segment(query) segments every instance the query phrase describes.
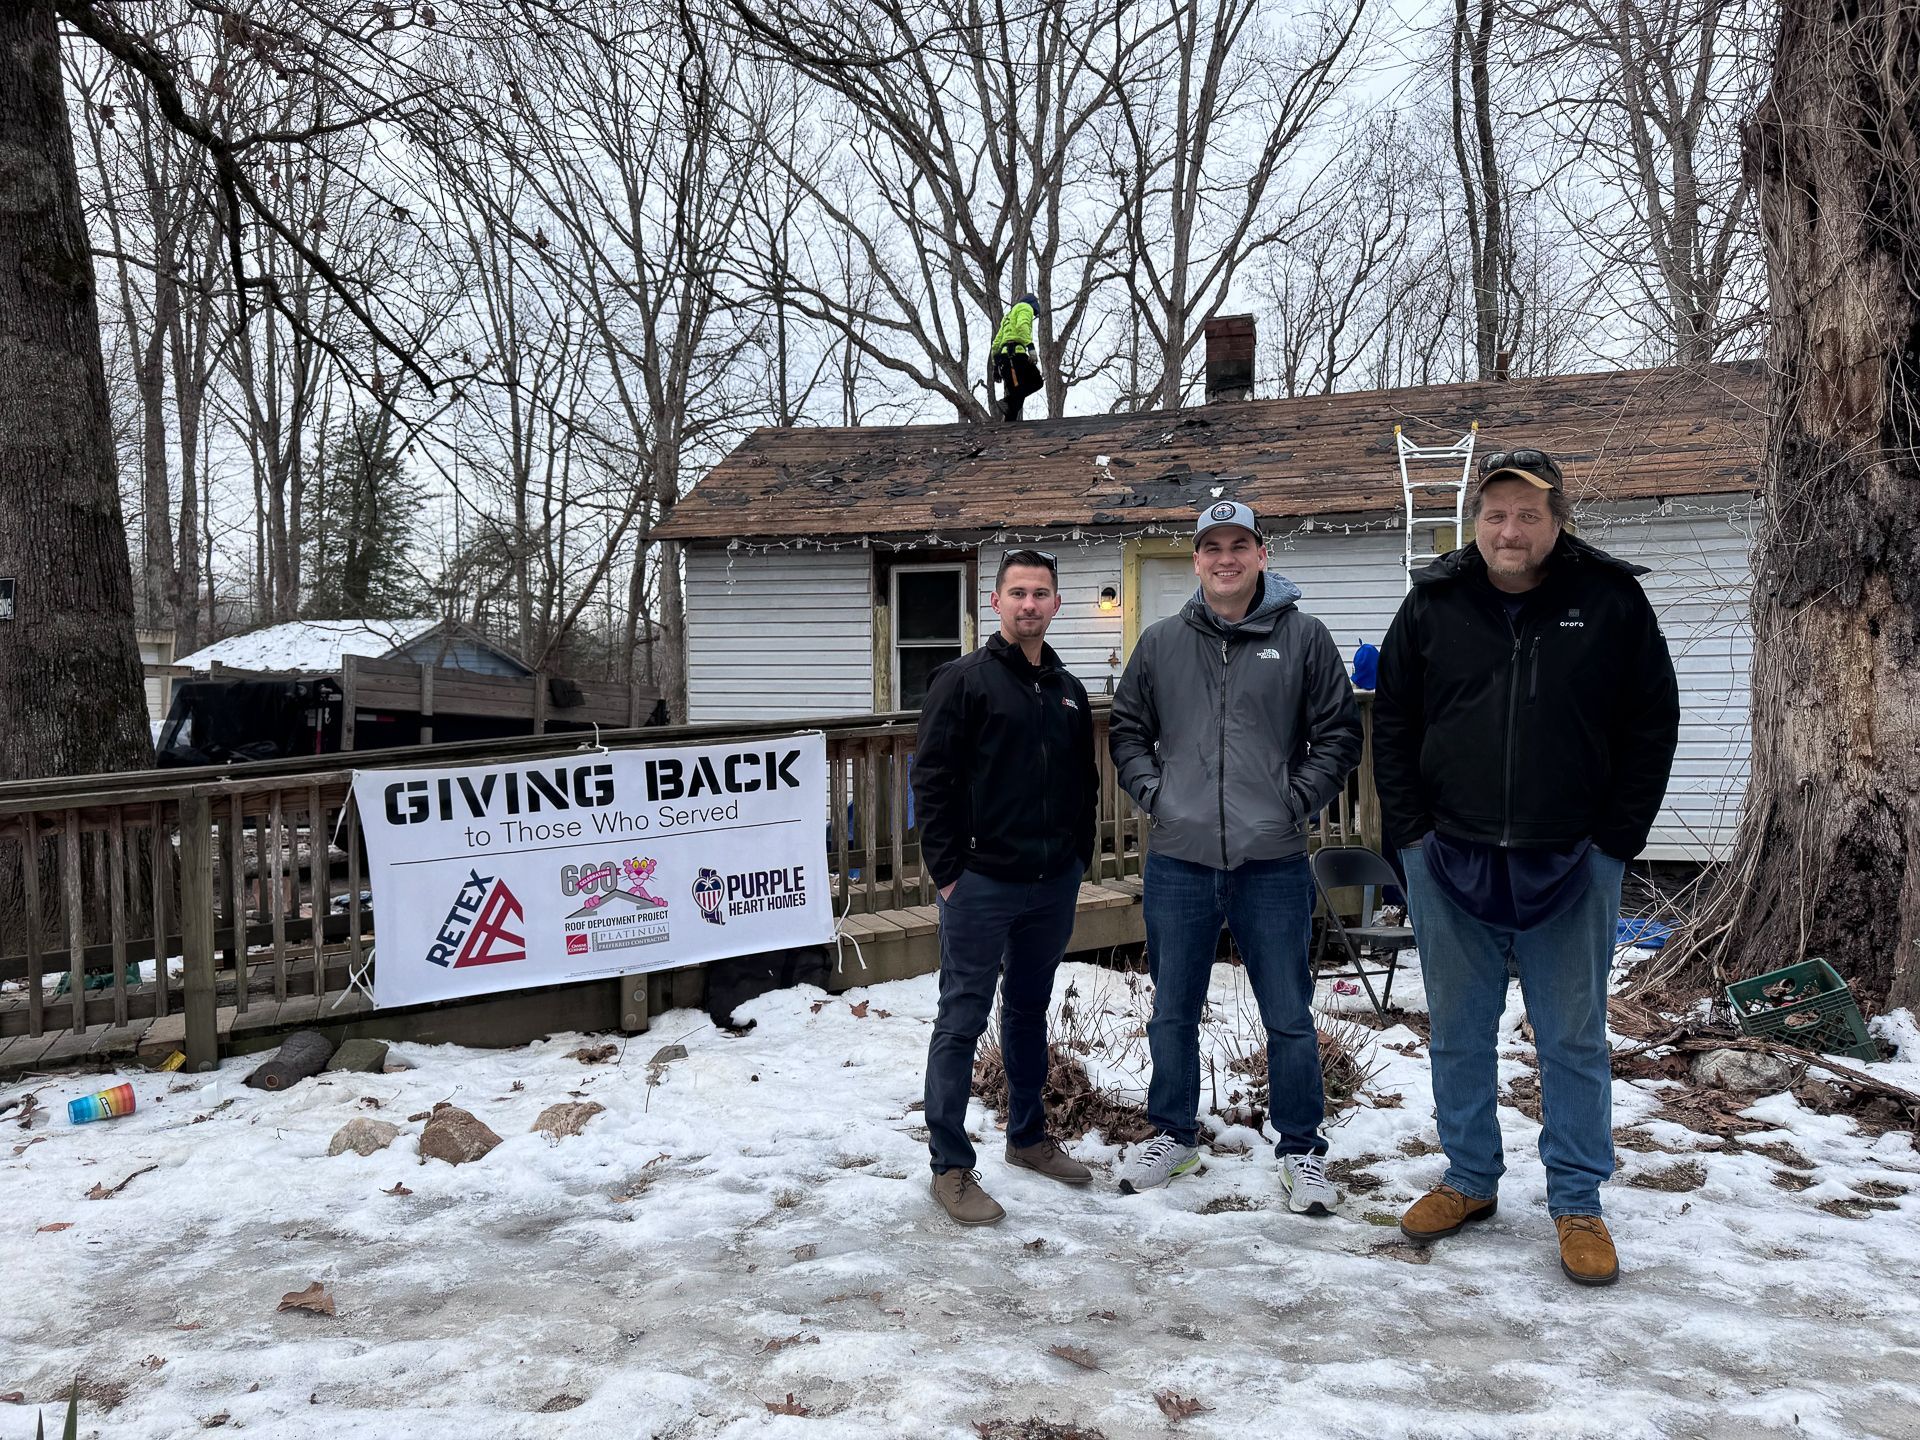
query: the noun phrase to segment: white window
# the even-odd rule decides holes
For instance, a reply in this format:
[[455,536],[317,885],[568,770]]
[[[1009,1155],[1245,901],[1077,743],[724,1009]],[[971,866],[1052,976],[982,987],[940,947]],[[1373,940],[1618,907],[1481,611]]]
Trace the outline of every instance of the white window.
[[890,603],[893,641],[893,704],[896,709],[917,709],[922,704],[933,669],[962,655],[967,570],[964,564],[924,564],[892,567]]

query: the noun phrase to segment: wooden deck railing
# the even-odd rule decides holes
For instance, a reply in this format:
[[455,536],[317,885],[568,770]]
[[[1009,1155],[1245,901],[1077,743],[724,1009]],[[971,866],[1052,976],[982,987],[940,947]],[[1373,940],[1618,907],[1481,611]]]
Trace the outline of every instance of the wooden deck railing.
[[[216,1059],[218,1010],[306,995],[322,998],[344,989],[349,969],[363,965],[374,938],[360,833],[343,756],[242,766],[75,777],[0,785],[0,1044],[13,1036],[127,1026],[184,1011],[188,1062],[198,1066]],[[916,716],[905,713],[810,722],[714,725],[603,732],[612,747],[715,743],[804,729],[825,731],[829,758],[828,850],[837,911],[873,912],[932,903],[934,886],[922,867],[908,789]],[[1088,878],[1098,880],[1139,874],[1144,860],[1145,821],[1121,790],[1106,750],[1107,704],[1093,707],[1100,771],[1097,847]],[[360,769],[479,764],[564,754],[579,746],[578,736],[547,736],[354,754]],[[1314,822],[1315,843],[1379,843],[1378,807],[1371,776],[1371,696],[1362,696],[1367,742],[1361,767],[1340,797]],[[49,997],[46,984],[65,974],[65,993]]]

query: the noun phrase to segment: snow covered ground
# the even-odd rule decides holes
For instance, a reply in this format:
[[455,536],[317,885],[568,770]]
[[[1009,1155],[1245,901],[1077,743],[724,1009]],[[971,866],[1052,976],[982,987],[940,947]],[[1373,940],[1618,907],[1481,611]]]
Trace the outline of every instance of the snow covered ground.
[[[1613,1290],[1579,1291],[1559,1275],[1531,1122],[1503,1108],[1510,1168],[1497,1219],[1424,1253],[1401,1244],[1391,1218],[1439,1175],[1424,1049],[1405,1027],[1381,1034],[1374,1095],[1333,1133],[1335,1158],[1362,1162],[1336,1218],[1295,1218],[1279,1204],[1272,1155],[1244,1128],[1224,1128],[1203,1172],[1156,1194],[1120,1197],[1110,1173],[1117,1151],[1093,1136],[1074,1148],[1101,1172],[1087,1192],[1004,1167],[990,1117],[976,1105],[984,1183],[1011,1213],[997,1229],[958,1231],[931,1205],[917,1102],[936,985],[928,976],[830,998],[813,989],[772,994],[743,1008],[759,1024],[736,1039],[694,1013],[669,1013],[605,1064],[568,1058],[581,1036],[500,1052],[399,1045],[406,1073],[326,1076],[274,1095],[243,1088],[244,1060],[203,1077],[135,1073],[136,1115],[72,1128],[63,1105],[104,1082],[79,1076],[0,1087],[0,1102],[36,1086],[56,1117],[26,1133],[0,1120],[0,1393],[23,1391],[28,1405],[0,1405],[0,1440],[33,1435],[32,1402],[55,1408],[76,1374],[85,1385],[81,1434],[152,1439],[224,1428],[274,1436],[385,1437],[1043,1436],[1384,1437],[1920,1436],[1920,1156],[1900,1133],[1873,1140],[1778,1095],[1751,1112],[1773,1128],[1735,1147],[1658,1119],[1642,1124],[1606,1200],[1627,1273]],[[1097,1078],[1138,1083],[1137,1064],[1117,1055],[1146,1000],[1122,975],[1069,965],[1082,1027],[1111,1043],[1088,1058]],[[413,1115],[444,1099],[472,1111],[507,1139],[483,1160],[456,1168],[417,1156]],[[329,1137],[360,1114],[402,1124],[386,1152],[327,1157]],[[574,1097],[608,1107],[572,1139],[528,1133],[541,1108]],[[1920,1032],[1896,1016],[1901,1059],[1881,1068],[1895,1083],[1920,1084]],[[1615,1092],[1622,1127],[1653,1114],[1656,1090],[1623,1080]],[[1250,1011],[1238,971],[1219,968],[1214,1002],[1223,1017]],[[275,1310],[282,1296],[320,1281],[338,1314]],[[1502,1075],[1528,1073],[1513,1015]],[[689,1056],[649,1071],[654,1051],[677,1040]],[[1155,1395],[1208,1407],[1172,1421]],[[993,1428],[1035,1416],[1061,1428]]]

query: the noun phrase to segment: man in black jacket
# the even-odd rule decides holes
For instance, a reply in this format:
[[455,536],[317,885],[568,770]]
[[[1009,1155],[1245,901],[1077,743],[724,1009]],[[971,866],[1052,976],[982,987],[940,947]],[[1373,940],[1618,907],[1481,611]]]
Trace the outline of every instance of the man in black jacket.
[[1430,1242],[1494,1213],[1503,1163],[1496,1107],[1496,1041],[1510,966],[1517,971],[1538,1050],[1543,1118],[1540,1151],[1565,1274],[1577,1283],[1602,1286],[1618,1278],[1617,1255],[1600,1212],[1599,1185],[1613,1170],[1607,988],[1624,866],[1642,850],[1662,800],[1677,740],[1678,702],[1674,671],[1653,610],[1635,577],[1645,573],[1563,532],[1569,509],[1557,465],[1542,451],[1490,455],[1474,493],[1475,544],[1443,556],[1417,575],[1381,651],[1375,707],[1375,768],[1385,827],[1399,843],[1432,1020],[1431,1053],[1439,1135],[1449,1163],[1441,1184],[1406,1211],[1400,1227],[1415,1242]]
[[977,1042],[990,1017],[997,984],[1001,991],[1001,1047],[1009,1092],[1006,1161],[1067,1183],[1086,1184],[1091,1172],[1046,1135],[1042,1093],[1049,1063],[1046,1021],[1053,980],[1074,926],[1078,889],[1094,844],[1097,774],[1087,693],[1043,639],[1060,606],[1055,556],[1028,548],[1005,553],[991,600],[1002,624],[985,646],[935,671],[922,707],[912,779],[924,864],[939,890],[941,958],[939,1005],[928,1058],[924,1095],[936,1200],[956,1223],[995,1224],[1005,1212],[979,1185],[965,1124]]

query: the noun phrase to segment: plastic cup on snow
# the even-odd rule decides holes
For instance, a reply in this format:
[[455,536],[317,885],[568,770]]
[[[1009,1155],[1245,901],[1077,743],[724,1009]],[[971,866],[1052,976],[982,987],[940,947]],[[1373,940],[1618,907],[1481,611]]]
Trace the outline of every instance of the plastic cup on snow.
[[127,1115],[135,1110],[135,1093],[130,1083],[123,1083],[92,1095],[75,1098],[68,1105],[70,1123],[80,1124]]

